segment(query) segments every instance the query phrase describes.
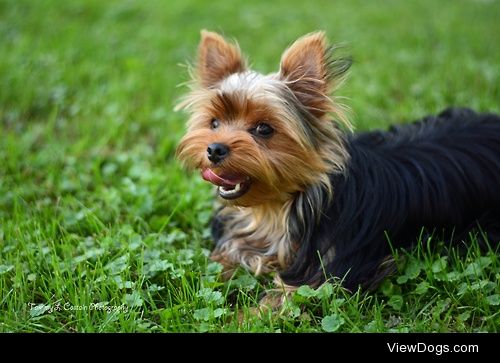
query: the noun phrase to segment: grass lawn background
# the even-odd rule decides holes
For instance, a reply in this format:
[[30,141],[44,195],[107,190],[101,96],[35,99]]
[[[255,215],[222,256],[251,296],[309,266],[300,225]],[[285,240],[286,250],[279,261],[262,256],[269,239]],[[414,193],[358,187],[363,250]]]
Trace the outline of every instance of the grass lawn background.
[[259,319],[248,315],[240,326],[231,312],[255,307],[269,280],[257,279],[242,271],[229,285],[216,282],[220,267],[206,259],[212,245],[207,228],[212,206],[212,188],[196,174],[187,175],[173,158],[176,144],[183,132],[186,115],[172,112],[174,104],[186,89],[177,86],[188,79],[185,62],[194,58],[202,27],[236,38],[256,69],[265,72],[277,71],[281,52],[300,35],[319,29],[325,29],[331,41],[344,43],[355,60],[348,80],[339,93],[352,110],[351,118],[358,130],[386,127],[389,123],[410,121],[452,105],[467,106],[478,110],[500,112],[500,1],[459,0],[391,1],[253,1],[249,2],[188,0],[176,1],[52,1],[0,0],[0,331],[97,332],[287,331],[292,332],[333,331],[499,331],[500,265],[494,252],[481,255],[475,247],[459,259],[454,252],[444,255],[422,248],[408,255],[400,252],[400,273],[386,281],[374,295],[344,294],[337,286],[325,285],[319,292],[303,287],[282,314]]

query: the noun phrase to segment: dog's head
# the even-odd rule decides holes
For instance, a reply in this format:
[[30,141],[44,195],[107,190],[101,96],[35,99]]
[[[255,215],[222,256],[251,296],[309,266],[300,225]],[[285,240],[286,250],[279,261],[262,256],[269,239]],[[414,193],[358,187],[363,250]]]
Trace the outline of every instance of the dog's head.
[[279,72],[266,75],[248,69],[237,45],[228,42],[221,36],[212,32],[202,31],[197,65],[193,75],[192,89],[178,107],[189,111],[191,115],[188,125],[188,130],[178,146],[177,154],[187,167],[199,169],[204,179],[218,186],[218,195],[230,204],[241,206],[251,206],[269,202],[283,202],[313,183],[329,184],[327,174],[343,167],[346,156],[340,131],[328,116],[333,114],[337,120],[347,124],[338,104],[330,98],[330,92],[339,85],[350,63],[347,59],[332,59],[332,48],[327,46],[324,32],[312,33],[297,40],[282,55]]

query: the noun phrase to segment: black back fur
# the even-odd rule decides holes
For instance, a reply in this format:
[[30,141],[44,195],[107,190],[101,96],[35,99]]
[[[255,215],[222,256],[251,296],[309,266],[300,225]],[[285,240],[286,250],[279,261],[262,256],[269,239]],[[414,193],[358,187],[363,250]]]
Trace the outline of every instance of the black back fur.
[[[346,289],[356,290],[358,286],[373,288],[391,269],[384,263],[391,254],[391,248],[412,247],[423,233],[432,233],[451,242],[467,242],[469,232],[479,227],[491,245],[497,245],[500,239],[500,117],[493,114],[477,114],[469,109],[446,109],[437,116],[430,116],[411,124],[393,127],[387,132],[378,131],[357,134],[347,138],[346,143],[350,157],[345,173],[330,175],[334,191],[333,201],[328,205],[324,191],[317,187],[312,187],[296,200],[288,222],[292,239],[300,244],[292,266],[280,273],[283,282],[293,286],[308,284],[317,285],[325,280],[325,275],[341,278]],[[306,216],[304,223],[297,215],[299,208]],[[215,233],[221,226],[214,225]]]

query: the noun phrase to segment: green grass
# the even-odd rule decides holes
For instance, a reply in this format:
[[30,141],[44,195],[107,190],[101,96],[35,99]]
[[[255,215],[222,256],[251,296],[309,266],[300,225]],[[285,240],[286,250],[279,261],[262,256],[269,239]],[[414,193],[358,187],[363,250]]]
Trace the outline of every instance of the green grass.
[[422,117],[450,105],[464,105],[480,110],[500,112],[500,1],[313,1],[291,0],[271,2],[262,0],[248,2],[187,0],[179,1],[54,1],[0,0],[0,331],[85,332],[110,332],[273,331],[304,332],[325,331],[499,331],[500,265],[496,253],[481,254],[475,246],[464,256],[429,251],[425,240],[420,250],[407,254],[399,252],[400,273],[387,280],[374,295],[346,294],[337,286],[327,285],[317,292],[303,286],[281,314],[260,319],[248,315],[240,326],[231,313],[255,307],[261,293],[270,285],[267,279],[256,279],[242,271],[230,284],[217,282],[219,266],[206,259],[211,247],[208,228],[212,205],[211,188],[196,175],[185,175],[173,156],[177,140],[182,136],[186,115],[172,112],[176,99],[186,90],[176,86],[188,79],[186,69],[178,65],[194,58],[201,28],[219,31],[237,39],[257,69],[266,72],[276,70],[281,52],[294,38],[317,29],[324,29],[333,41],[347,43],[355,61],[348,81],[340,93],[353,110],[352,119],[358,129],[371,129]]

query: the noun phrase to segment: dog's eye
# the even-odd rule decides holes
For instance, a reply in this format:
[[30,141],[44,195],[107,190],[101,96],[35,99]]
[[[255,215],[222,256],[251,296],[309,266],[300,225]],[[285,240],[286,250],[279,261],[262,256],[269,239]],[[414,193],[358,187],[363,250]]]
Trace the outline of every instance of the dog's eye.
[[217,119],[213,118],[211,121],[211,129],[213,130],[218,128],[220,124],[220,121]]
[[265,123],[260,123],[253,129],[251,131],[254,135],[266,138],[270,137],[274,133],[274,129],[269,125]]

